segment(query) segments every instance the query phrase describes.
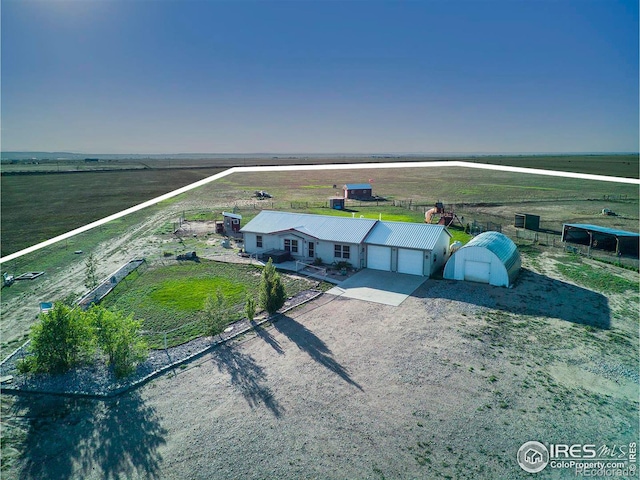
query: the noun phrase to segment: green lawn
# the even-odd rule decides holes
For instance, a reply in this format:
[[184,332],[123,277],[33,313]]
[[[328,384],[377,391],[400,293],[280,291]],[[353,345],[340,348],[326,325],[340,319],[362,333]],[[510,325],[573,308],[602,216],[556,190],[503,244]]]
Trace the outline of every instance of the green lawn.
[[[103,300],[103,305],[112,310],[119,310],[143,320],[143,330],[154,333],[148,336],[152,347],[161,347],[163,340],[162,332],[173,330],[168,336],[168,345],[176,345],[206,334],[202,311],[206,297],[212,295],[219,289],[224,294],[230,305],[229,323],[242,318],[245,296],[249,294],[257,298],[261,272],[261,267],[249,265],[230,264],[212,261],[203,260],[199,263],[186,262],[168,266],[153,266],[141,273],[133,273]],[[289,297],[309,288],[310,284],[307,280],[283,277],[287,293]]]

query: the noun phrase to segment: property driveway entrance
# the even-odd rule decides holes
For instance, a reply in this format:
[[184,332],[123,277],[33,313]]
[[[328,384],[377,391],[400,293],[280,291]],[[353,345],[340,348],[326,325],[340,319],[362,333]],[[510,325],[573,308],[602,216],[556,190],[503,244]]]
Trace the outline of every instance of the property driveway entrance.
[[427,280],[427,277],[368,269],[364,269],[339,284],[327,292],[329,294],[389,305],[394,306],[398,306],[414,291],[423,283]]

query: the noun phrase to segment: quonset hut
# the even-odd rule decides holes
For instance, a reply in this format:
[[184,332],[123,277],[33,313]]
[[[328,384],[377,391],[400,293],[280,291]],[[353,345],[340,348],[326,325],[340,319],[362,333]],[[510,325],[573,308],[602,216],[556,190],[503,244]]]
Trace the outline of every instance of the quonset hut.
[[490,285],[507,287],[513,284],[521,267],[521,260],[516,245],[506,236],[498,232],[489,231],[480,234],[459,249],[450,257],[445,266],[443,275],[445,279],[463,280],[490,284]]

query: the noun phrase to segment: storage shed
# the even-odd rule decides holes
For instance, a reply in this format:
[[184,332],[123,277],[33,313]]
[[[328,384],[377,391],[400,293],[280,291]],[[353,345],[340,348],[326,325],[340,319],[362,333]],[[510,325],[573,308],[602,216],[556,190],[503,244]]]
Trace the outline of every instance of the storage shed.
[[344,185],[343,190],[345,199],[370,199],[372,196],[372,186],[368,183],[362,183],[360,184],[348,184]]
[[345,204],[345,199],[342,197],[332,197],[330,198],[329,199],[329,207],[332,209],[340,210],[344,210]]
[[226,212],[222,212],[223,217],[224,233],[228,235],[234,235],[240,232],[240,223],[242,216],[238,214],[230,213]]
[[515,213],[514,226],[517,228],[523,228],[529,230],[538,231],[540,227],[540,216],[529,214]]
[[563,224],[562,242],[583,245],[595,249],[613,252],[618,255],[639,256],[640,234],[632,232],[609,228],[595,225],[585,224]]
[[444,279],[463,280],[490,284],[496,286],[508,286],[512,285],[519,272],[521,265],[520,255],[515,244],[506,236],[498,232],[489,231],[479,234],[453,254],[449,259],[444,269]]

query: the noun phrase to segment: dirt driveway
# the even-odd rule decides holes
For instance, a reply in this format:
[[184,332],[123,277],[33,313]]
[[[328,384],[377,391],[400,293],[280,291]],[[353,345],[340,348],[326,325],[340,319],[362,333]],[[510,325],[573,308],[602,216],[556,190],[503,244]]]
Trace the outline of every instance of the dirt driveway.
[[[136,392],[110,402],[23,397],[2,405],[8,434],[18,439],[24,456],[12,458],[2,478],[57,478],[279,479],[530,478],[516,463],[516,451],[528,440],[624,444],[638,439],[638,402],[627,395],[637,391],[637,384],[625,377],[597,374],[598,361],[624,372],[626,352],[593,355],[596,344],[581,340],[591,318],[577,314],[569,305],[581,294],[585,308],[606,307],[600,295],[529,272],[522,283],[511,290],[461,282],[428,280],[399,307],[325,295],[277,320],[273,325],[156,380]],[[526,309],[535,291],[542,291],[555,302],[545,318],[545,304]],[[598,377],[591,385],[576,374],[568,378],[553,375],[561,365]],[[538,478],[566,478],[566,472],[546,470]]]

